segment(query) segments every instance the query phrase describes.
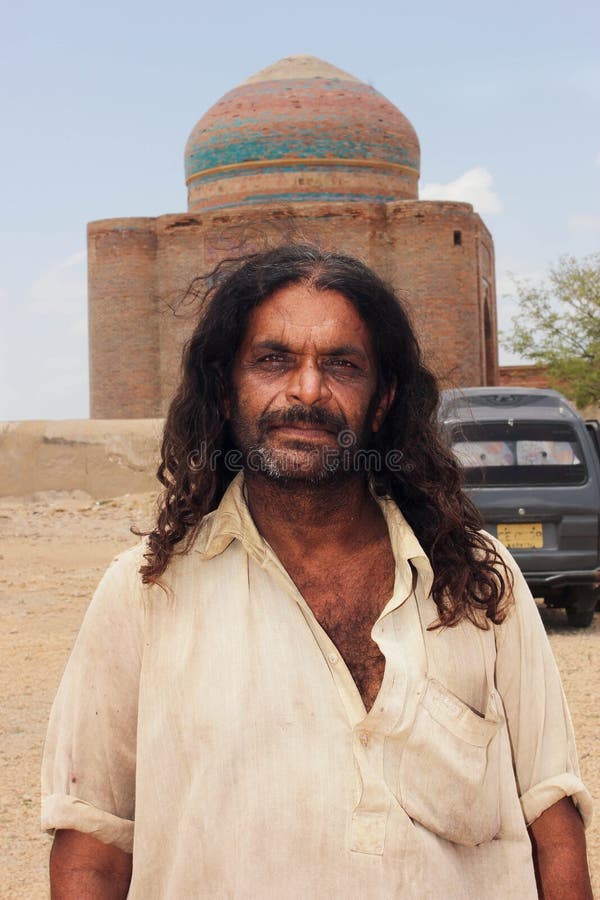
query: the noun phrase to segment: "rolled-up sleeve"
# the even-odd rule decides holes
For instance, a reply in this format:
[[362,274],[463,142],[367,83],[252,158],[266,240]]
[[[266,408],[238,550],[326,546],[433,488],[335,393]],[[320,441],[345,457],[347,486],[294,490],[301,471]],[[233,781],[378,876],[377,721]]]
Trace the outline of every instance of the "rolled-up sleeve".
[[140,668],[143,643],[143,603],[139,571],[143,549],[139,546],[115,559],[101,580],[86,614],[67,665],[52,709],[44,750],[42,769],[42,829],[50,833],[58,829],[74,829],[91,835],[128,852],[132,852],[134,824],[137,714]]
[[497,629],[496,683],[503,700],[512,750],[515,774],[524,816],[528,826],[546,810],[565,796],[570,796],[577,807],[586,827],[592,818],[592,800],[580,776],[573,728],[559,673],[538,610],[523,576],[507,550],[500,546],[500,551],[512,571],[514,602],[505,620]]

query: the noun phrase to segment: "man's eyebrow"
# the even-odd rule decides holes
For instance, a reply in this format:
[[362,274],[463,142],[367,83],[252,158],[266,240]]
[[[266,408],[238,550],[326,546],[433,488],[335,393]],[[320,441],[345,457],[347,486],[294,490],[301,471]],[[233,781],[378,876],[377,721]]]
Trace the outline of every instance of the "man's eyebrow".
[[266,350],[284,353],[289,353],[290,350],[289,346],[279,341],[266,339],[252,344],[252,349],[260,351]]
[[[320,355],[337,357],[348,356],[366,360],[368,355],[363,350],[356,346],[351,344],[343,344],[324,349]],[[285,353],[291,353],[295,352],[288,345],[276,340],[267,339],[253,343],[252,349],[256,351],[267,351]]]
[[367,357],[364,351],[352,344],[342,345],[336,346],[328,350],[324,355],[335,356],[351,356],[366,359]]

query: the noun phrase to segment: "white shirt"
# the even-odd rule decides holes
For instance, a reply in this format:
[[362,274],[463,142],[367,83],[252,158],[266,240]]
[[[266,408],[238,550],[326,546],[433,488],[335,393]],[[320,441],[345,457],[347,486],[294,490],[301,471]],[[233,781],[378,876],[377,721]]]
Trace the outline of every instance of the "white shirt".
[[53,707],[43,762],[43,829],[75,828],[134,853],[130,898],[258,898],[262,900],[440,898],[537,898],[527,825],[563,796],[572,796],[585,821],[592,804],[579,776],[573,733],[560,681],[537,609],[519,571],[515,567],[514,604],[506,622],[484,631],[465,621],[452,628],[426,629],[438,614],[430,595],[431,566],[407,523],[391,499],[380,501],[389,529],[396,565],[394,592],[371,631],[387,661],[381,690],[369,714],[340,654],[253,523],[238,476],[215,511],[205,518],[191,550],[174,558],[162,579],[167,590],[141,585],[142,545],[123,554],[109,567],[88,610]]

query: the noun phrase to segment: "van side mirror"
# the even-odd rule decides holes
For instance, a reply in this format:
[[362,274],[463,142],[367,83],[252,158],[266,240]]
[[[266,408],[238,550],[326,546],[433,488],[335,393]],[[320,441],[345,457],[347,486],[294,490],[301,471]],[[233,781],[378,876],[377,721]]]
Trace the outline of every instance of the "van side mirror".
[[600,422],[595,419],[585,420],[586,429],[590,435],[591,441],[597,452],[600,459]]

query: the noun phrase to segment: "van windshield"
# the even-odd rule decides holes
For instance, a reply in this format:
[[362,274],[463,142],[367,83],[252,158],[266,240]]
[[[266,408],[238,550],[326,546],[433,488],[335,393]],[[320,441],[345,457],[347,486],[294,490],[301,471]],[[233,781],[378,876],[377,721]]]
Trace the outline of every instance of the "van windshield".
[[583,454],[575,431],[568,423],[512,421],[465,423],[452,429],[452,450],[465,469],[465,478],[468,486],[510,486],[573,485],[585,482],[587,475]]

